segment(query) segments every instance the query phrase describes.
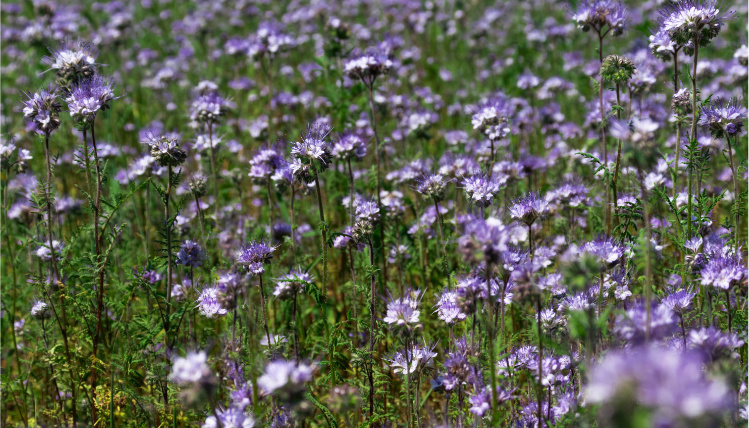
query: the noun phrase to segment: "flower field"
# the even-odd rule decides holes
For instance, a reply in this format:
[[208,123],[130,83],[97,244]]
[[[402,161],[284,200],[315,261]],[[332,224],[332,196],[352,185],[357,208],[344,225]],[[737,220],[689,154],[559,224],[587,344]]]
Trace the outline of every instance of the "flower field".
[[10,427],[408,427],[744,427],[747,425],[747,103],[747,3],[709,0],[494,0],[256,0],[108,0],[3,2],[0,167],[2,204],[0,254],[2,364],[0,425]]

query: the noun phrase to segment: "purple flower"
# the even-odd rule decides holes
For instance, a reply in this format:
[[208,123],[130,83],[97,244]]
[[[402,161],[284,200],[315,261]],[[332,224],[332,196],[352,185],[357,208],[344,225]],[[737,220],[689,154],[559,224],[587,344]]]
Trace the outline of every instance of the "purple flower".
[[735,333],[727,333],[713,327],[703,327],[697,330],[693,330],[689,332],[688,343],[688,347],[697,349],[705,357],[707,361],[715,361],[722,357],[735,358],[739,358],[738,352],[733,351],[744,345],[744,341],[740,339]]
[[747,110],[742,99],[733,99],[726,103],[721,99],[717,100],[711,101],[710,105],[702,108],[698,124],[717,138],[722,138],[723,136],[732,137],[740,133],[743,127],[743,123],[747,116]]
[[61,110],[61,106],[57,99],[57,92],[54,87],[50,86],[46,89],[40,89],[36,92],[32,94],[28,93],[24,93],[27,99],[23,101],[23,109],[24,117],[28,118],[36,127],[36,131],[41,134],[45,134],[49,135],[59,128],[60,124],[59,114]]
[[[647,313],[643,304],[639,303],[627,310],[624,314],[617,317],[613,331],[618,337],[631,343],[639,343],[644,342],[648,332]],[[670,334],[675,326],[676,320],[673,316],[673,312],[665,305],[652,305],[651,309],[649,331],[650,339],[662,338]]]
[[255,424],[255,421],[251,414],[245,412],[241,409],[233,406],[223,410],[217,410],[217,414],[219,421],[216,420],[216,416],[208,416],[205,422],[202,426],[202,428],[218,428],[219,426],[227,428],[254,428]]
[[[655,413],[653,417],[662,426],[712,426],[711,420],[718,422],[717,418],[730,408],[730,396],[728,387],[723,381],[706,379],[701,358],[695,353],[688,353],[652,346],[647,346],[633,349],[610,352],[604,358],[592,371],[585,393],[586,402],[604,404],[603,409],[626,406],[626,412],[602,412],[601,416],[608,419],[615,414],[620,416],[633,415],[632,402]],[[618,419],[617,423],[633,424],[636,422]],[[684,424],[690,420],[695,422],[691,424]]]
[[90,125],[94,120],[98,111],[104,111],[110,108],[110,102],[121,97],[115,97],[113,92],[114,84],[112,78],[105,78],[96,74],[95,76],[81,80],[77,83],[73,84],[65,99],[71,116],[76,123],[82,126]]
[[[599,34],[604,34],[611,30],[614,36],[621,35],[625,29],[625,22],[627,11],[626,6],[617,0],[582,0],[571,18],[584,33],[592,29]],[[602,29],[609,27],[605,32]]]
[[40,319],[47,318],[51,315],[49,311],[49,306],[42,300],[34,300],[31,308],[29,313],[32,317]]
[[313,380],[313,369],[309,366],[305,364],[297,364],[293,362],[282,360],[277,360],[268,363],[265,369],[265,373],[257,380],[258,385],[266,395],[274,394],[287,399],[294,395],[301,393],[305,390],[307,383]]
[[444,291],[439,297],[437,304],[435,305],[438,316],[441,320],[448,324],[452,324],[456,322],[466,319],[467,315],[462,312],[458,304],[458,293],[451,291]]
[[197,267],[202,266],[206,256],[205,252],[198,243],[188,240],[187,239],[180,247],[175,263],[187,266],[188,267]]
[[290,166],[294,176],[299,178],[306,183],[310,183],[314,180],[316,175],[326,170],[332,159],[330,148],[326,140],[331,130],[327,125],[310,125],[305,133],[302,134],[300,142],[293,143],[291,153],[294,158]]
[[528,196],[517,199],[510,208],[510,212],[511,218],[522,222],[529,226],[531,226],[539,217],[543,217],[548,212],[548,206],[546,201],[537,194],[531,192]]
[[272,246],[263,241],[252,241],[242,246],[235,254],[235,260],[240,264],[245,265],[252,274],[258,275],[263,273],[264,271],[263,265],[269,263],[273,257],[273,253],[277,247]]
[[399,298],[395,298],[392,295],[387,303],[387,311],[386,316],[382,319],[388,324],[392,324],[409,328],[413,327],[414,324],[418,324],[420,312],[417,308],[421,298],[420,292],[416,291],[413,298],[408,292],[406,296]]
[[142,142],[146,144],[150,147],[150,157],[154,160],[161,166],[177,166],[182,164],[187,158],[187,154],[185,150],[181,148],[177,138],[168,135],[156,136],[152,135],[146,137]]
[[405,349],[394,353],[391,357],[385,358],[390,364],[395,373],[402,374],[411,374],[420,372],[431,363],[432,359],[438,355],[433,350],[437,343],[429,345],[425,343],[424,345],[416,344],[412,345],[409,349]]
[[286,167],[286,162],[278,147],[261,146],[257,151],[253,157],[249,162],[250,166],[250,171],[248,176],[262,180],[266,180],[276,174],[279,169]]
[[667,5],[659,11],[659,19],[660,29],[668,34],[673,42],[680,45],[685,45],[690,41],[696,40],[700,46],[706,46],[720,31],[726,20],[733,18],[734,12],[723,12],[718,9],[716,0],[682,0]]
[[228,108],[227,100],[219,94],[215,92],[211,92],[206,94],[198,96],[192,103],[190,109],[190,119],[193,121],[210,125],[217,123],[223,115],[224,116]]
[[500,184],[495,180],[487,178],[485,174],[481,173],[464,179],[463,186],[469,201],[479,207],[488,207],[501,189]]
[[214,286],[212,287],[204,288],[197,300],[197,308],[199,308],[200,313],[208,318],[212,318],[216,316],[222,316],[227,314],[227,310],[222,307],[221,300],[221,293],[218,287]]
[[379,47],[369,47],[366,51],[362,52],[358,50],[353,51],[343,63],[343,72],[352,78],[361,80],[367,87],[371,89],[377,77],[388,74],[393,64],[387,54],[387,52]]
[[188,353],[186,357],[177,357],[174,361],[171,372],[168,379],[180,386],[193,383],[199,383],[211,376],[211,371],[207,363],[207,356],[205,352],[201,351]]
[[696,294],[691,292],[687,290],[680,290],[676,292],[669,295],[661,301],[663,305],[675,313],[682,315],[690,309],[692,305],[692,300]]
[[339,136],[337,141],[333,143],[331,154],[333,158],[345,161],[349,160],[360,161],[366,156],[366,152],[367,143],[364,136],[359,132],[347,131]]
[[416,190],[427,198],[431,198],[438,202],[445,198],[446,185],[449,180],[445,179],[445,177],[438,173],[436,174],[426,174],[421,176],[417,181],[417,185]]
[[724,290],[728,290],[734,286],[746,281],[747,275],[747,268],[745,263],[743,263],[740,256],[727,254],[729,255],[718,255],[710,259],[700,272],[701,276],[701,284],[715,287]]
[[305,272],[300,269],[296,269],[276,280],[277,285],[273,293],[273,295],[282,299],[287,299],[292,297],[296,294],[300,294],[304,291],[305,283],[313,283],[313,278],[309,273]]
[[592,255],[599,259],[599,260],[607,270],[617,265],[621,260],[624,255],[625,250],[624,246],[613,238],[600,235],[594,241],[590,241],[586,243],[581,247],[581,251]]
[[474,110],[471,121],[474,130],[479,130],[491,140],[498,140],[507,136],[510,132],[509,122],[510,110],[510,106],[503,96],[495,96],[474,108]]
[[81,79],[93,76],[95,72],[96,59],[99,53],[97,49],[92,45],[79,40],[77,41],[64,41],[56,48],[47,48],[52,56],[47,56],[42,59],[43,63],[49,65],[51,69],[57,70],[57,75],[67,83],[74,83]]

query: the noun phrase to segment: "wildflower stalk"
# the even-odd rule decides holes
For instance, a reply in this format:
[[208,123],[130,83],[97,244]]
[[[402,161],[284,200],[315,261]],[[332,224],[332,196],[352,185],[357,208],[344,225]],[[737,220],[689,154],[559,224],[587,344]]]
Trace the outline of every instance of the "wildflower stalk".
[[541,320],[541,296],[539,295],[536,300],[538,347],[538,369],[537,374],[538,378],[537,405],[537,418],[539,426],[543,426],[542,421],[542,409],[541,405],[543,396],[542,375],[543,349],[542,335]]
[[170,163],[168,166],[168,171],[167,188],[164,200],[165,206],[165,223],[166,227],[167,251],[167,311],[169,311],[169,306],[171,301],[172,281],[172,256],[171,233],[171,224],[170,217],[171,219],[170,206],[170,196],[172,185],[172,167]]
[[201,234],[201,241],[204,249],[207,249],[204,232],[203,215],[202,210],[200,207],[199,198],[197,194],[194,195],[195,198],[196,208],[200,226]]
[[[693,41],[694,45],[693,67],[691,75],[692,91],[692,121],[690,139],[696,141],[697,137],[696,135],[698,118],[697,95],[696,77],[699,49],[699,40],[696,36]],[[687,239],[692,239],[692,184],[693,168],[689,168],[688,175],[689,184],[688,205],[688,215],[687,219],[688,223],[688,234]]]
[[442,216],[439,210],[439,206],[436,198],[433,198],[434,205],[435,207],[440,234],[440,247],[442,248],[443,258],[442,262],[444,271],[448,278],[448,285],[450,282],[450,276],[447,258],[447,254],[445,244],[443,228],[443,221]]
[[726,137],[729,155],[728,157],[732,175],[732,179],[734,190],[734,209],[735,213],[734,236],[734,241],[737,255],[739,250],[740,234],[741,231],[740,226],[740,212],[738,204],[739,200],[739,187],[736,175],[736,170],[733,159],[733,152],[730,137],[726,132]]
[[[611,231],[611,221],[610,192],[608,178],[608,155],[605,130],[605,121],[603,103],[603,76],[600,76],[599,81],[599,106],[601,118],[600,130],[601,132],[601,144],[603,148],[603,164],[606,168],[605,169],[607,182],[605,188],[606,193],[605,198],[606,207],[604,211],[604,219],[606,223],[607,235],[610,235]],[[601,67],[603,64],[603,40],[606,34],[606,33],[601,34],[599,30],[598,34],[599,38],[599,62]]]
[[328,350],[330,367],[332,371],[331,380],[331,387],[335,385],[336,381],[336,370],[334,364],[334,358],[335,358],[333,342],[327,316],[327,310],[326,306],[327,298],[327,277],[328,273],[327,234],[327,225],[325,221],[324,210],[318,173],[315,173],[315,182],[317,194],[319,212],[321,225],[323,260],[323,274],[322,289],[321,304],[322,316],[324,317],[325,333],[328,343]]
[[645,287],[644,285],[646,316],[646,330],[645,335],[646,341],[649,341],[651,330],[651,290],[652,283],[651,264],[651,248],[650,250],[652,236],[649,207],[647,195],[644,184],[644,179],[642,171],[640,169],[640,183],[642,198],[644,213],[644,219],[646,231],[646,242],[644,246],[646,258]]
[[268,204],[269,220],[269,233],[272,237],[273,233],[273,224],[274,226],[273,217],[273,209],[271,180],[266,178],[266,184]]
[[[49,195],[49,189],[45,193],[47,216],[47,234],[53,271],[52,281],[62,281],[57,264],[57,258],[54,251],[51,228],[52,217],[51,202]],[[61,295],[60,300],[62,320],[56,317],[62,334],[67,365],[71,370],[71,381],[73,369],[67,334],[67,320],[64,301]],[[45,133],[45,150],[47,177],[47,186],[51,187],[52,177],[49,144],[49,133]],[[72,413],[74,426],[77,422],[76,386],[71,383],[72,405]],[[50,295],[50,301],[54,310],[54,304]],[[56,309],[54,314],[57,315]]]
[[[613,192],[614,216],[618,211],[618,201],[617,184],[619,175],[621,152],[621,148],[622,140],[618,138],[617,143],[617,153],[616,157],[614,177],[612,183]],[[617,119],[621,121],[621,112],[620,89],[620,85],[617,81],[616,86],[617,112]],[[631,91],[630,93],[630,100],[631,98]],[[616,223],[618,224],[618,219]]]
[[218,188],[219,184],[218,179],[218,173],[215,160],[215,152],[213,142],[212,129],[213,125],[210,121],[208,126],[209,136],[209,143],[211,163],[211,170],[213,177],[214,209],[214,215],[217,220],[218,218]]
[[265,295],[262,278],[262,274],[258,275],[259,279],[259,285],[261,296],[261,302],[263,318],[263,324],[266,335],[266,339],[268,344],[269,355],[272,355],[272,345],[268,327],[268,322],[266,310],[266,302]]
[[375,304],[376,284],[374,268],[375,268],[375,262],[374,251],[371,239],[368,239],[368,243],[370,258],[370,324],[369,339],[370,337],[369,352],[370,366],[368,371],[369,391],[370,418],[374,417],[374,383],[373,379],[374,363],[374,359],[375,327],[376,315]]
[[[373,132],[374,132],[376,146],[375,150],[377,174],[376,173],[377,189],[376,193],[378,206],[382,211],[381,194],[381,165],[380,156],[381,144],[377,128],[376,118],[373,97],[373,83],[371,84],[365,84],[368,90],[368,98]],[[388,279],[387,268],[387,259],[385,255],[385,247],[384,243],[385,239],[384,230],[384,221],[380,221],[379,224],[382,255],[383,273],[383,280],[386,285]]]
[[491,420],[493,425],[496,424],[497,409],[496,408],[497,399],[496,394],[496,361],[494,341],[495,337],[495,333],[494,323],[492,323],[494,304],[491,300],[491,281],[493,273],[493,267],[491,263],[487,263],[486,270],[488,297],[486,307],[490,313],[485,314],[486,319],[485,321],[487,333],[489,353],[490,374],[491,378],[492,400],[491,406],[492,414]]
[[[677,129],[676,150],[676,154],[674,166],[673,194],[674,201],[676,197],[678,172],[680,158],[681,146],[681,128],[682,122],[680,113],[677,117]],[[678,47],[674,52],[673,56],[674,74],[673,78],[674,90],[675,94],[679,90],[678,67]]]
[[292,320],[294,347],[294,352],[296,363],[298,364],[300,363],[299,350],[298,336],[297,315],[297,303],[298,297],[295,291],[293,297],[292,316]]

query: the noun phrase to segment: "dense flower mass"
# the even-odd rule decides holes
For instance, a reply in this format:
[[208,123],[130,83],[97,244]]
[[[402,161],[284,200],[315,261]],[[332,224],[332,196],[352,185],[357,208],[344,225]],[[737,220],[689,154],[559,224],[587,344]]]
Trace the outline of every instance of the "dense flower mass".
[[33,0],[1,3],[0,16],[2,55],[0,166],[0,325],[3,426],[253,428],[598,427],[725,428],[749,424],[747,300],[749,296],[747,185],[747,7],[716,0],[503,0],[499,1],[343,0],[211,1]]

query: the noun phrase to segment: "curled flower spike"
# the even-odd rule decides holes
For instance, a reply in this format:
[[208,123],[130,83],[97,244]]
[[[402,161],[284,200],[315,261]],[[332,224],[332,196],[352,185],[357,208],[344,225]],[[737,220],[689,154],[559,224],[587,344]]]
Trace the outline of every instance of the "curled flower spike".
[[516,200],[510,208],[510,212],[511,218],[522,222],[529,226],[533,224],[539,217],[543,217],[548,212],[548,206],[546,201],[537,194],[532,193],[527,196]]
[[187,153],[181,148],[177,138],[170,137],[166,135],[158,136],[147,136],[142,142],[150,146],[150,156],[161,166],[180,166],[187,158]]
[[294,158],[290,165],[291,170],[295,176],[299,178],[306,183],[311,183],[314,179],[316,175],[326,170],[332,159],[330,148],[326,139],[331,132],[331,128],[323,124],[310,125],[307,130],[301,137],[301,141],[294,143],[291,149],[291,153]]
[[228,100],[216,92],[211,92],[198,96],[192,103],[190,109],[190,120],[206,124],[215,124],[225,115],[228,108]]

